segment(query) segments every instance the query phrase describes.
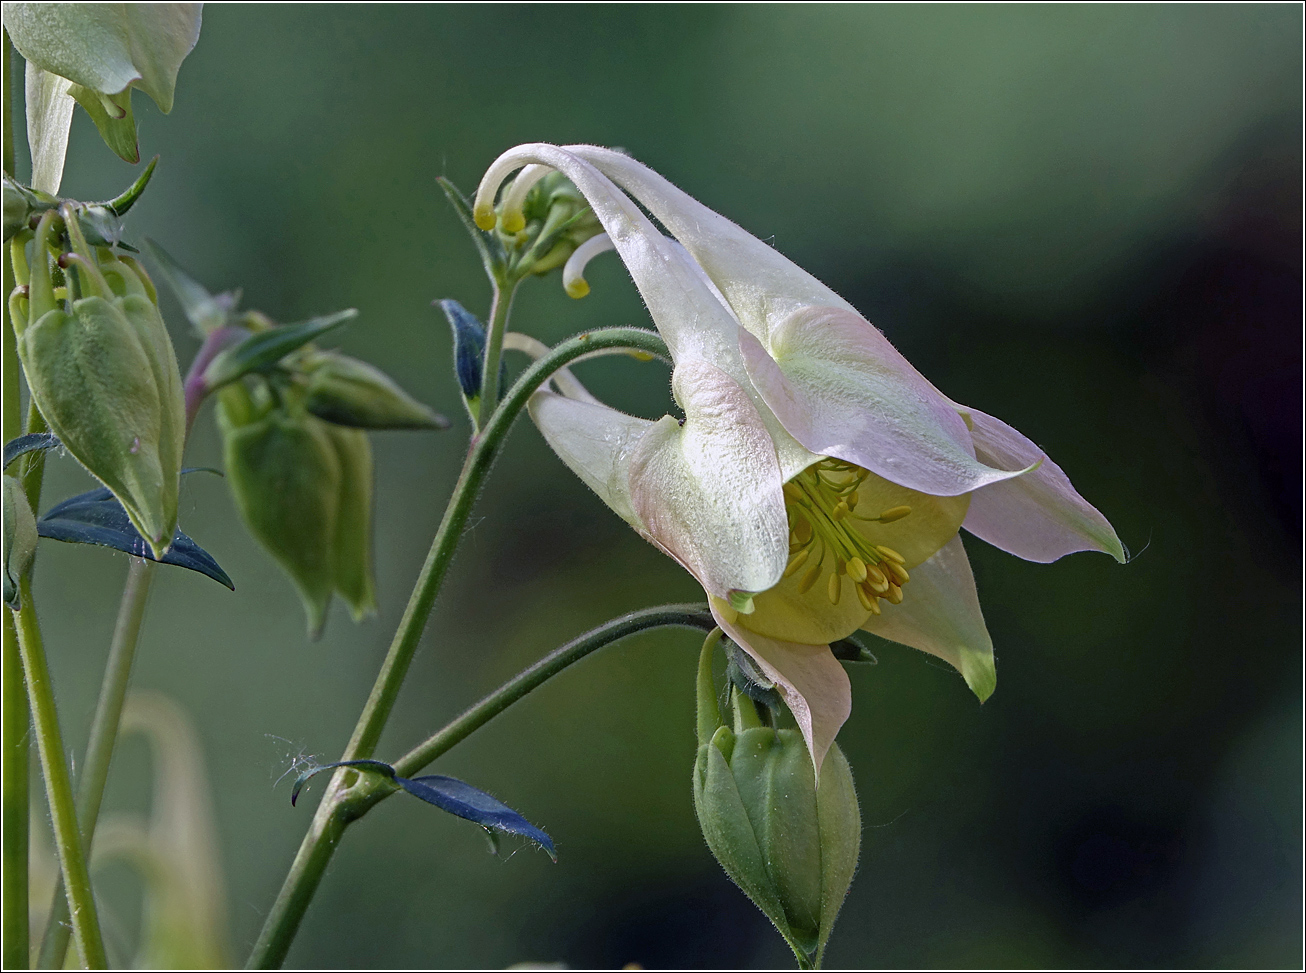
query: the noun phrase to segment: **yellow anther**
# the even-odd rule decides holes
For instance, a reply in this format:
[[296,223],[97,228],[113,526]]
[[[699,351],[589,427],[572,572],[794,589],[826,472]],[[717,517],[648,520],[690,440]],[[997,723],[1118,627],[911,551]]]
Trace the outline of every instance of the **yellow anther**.
[[868,611],[874,611],[875,603],[877,599],[873,593],[867,591],[864,585],[856,585],[855,591],[859,601],[863,608]]
[[855,582],[859,584],[867,579],[868,572],[865,564],[859,557],[854,557],[847,562],[846,570],[848,574]]
[[805,563],[809,556],[810,548],[804,548],[797,553],[789,562],[785,571],[783,577],[788,578],[797,572]]
[[793,528],[792,535],[793,539],[799,543],[805,545],[811,541],[813,534],[813,529],[811,523],[804,517],[800,515],[796,518],[797,522]]
[[510,234],[516,234],[522,231],[526,227],[526,222],[522,212],[518,211],[516,212],[505,212],[502,217],[501,223],[503,232]]
[[821,575],[822,563],[817,561],[807,572],[800,581],[798,588],[799,594],[804,594],[811,590],[820,576]]
[[892,576],[894,582],[900,586],[907,583],[910,579],[908,572],[900,565],[891,561],[885,561],[883,564],[887,574]]
[[905,564],[905,559],[902,555],[890,548],[881,545],[877,545],[876,550],[885,557],[888,561],[895,562],[899,564]]
[[851,510],[855,509],[859,500],[859,494],[857,490],[853,490],[846,499],[847,506]]
[[896,605],[901,604],[903,600],[903,590],[896,584],[890,584],[888,592],[885,596],[890,603]]
[[880,522],[887,524],[901,519],[909,515],[913,509],[907,505],[900,505],[882,512],[878,518]]
[[832,605],[838,605],[840,599],[842,587],[840,574],[836,573],[830,575],[828,585],[828,596]]
[[874,585],[887,584],[887,580],[881,570],[874,565],[867,565],[867,569],[868,582]]
[[881,615],[882,611],[878,603],[878,598],[871,599],[870,610],[874,615]]
[[832,514],[832,518],[836,523],[847,516],[850,511],[850,507],[845,501],[841,500],[834,508]]
[[795,483],[789,482],[784,484],[783,491],[786,497],[795,501],[800,500],[803,496],[803,492]]
[[836,556],[835,563],[835,573],[838,575],[842,575],[847,573],[847,562],[842,558]]

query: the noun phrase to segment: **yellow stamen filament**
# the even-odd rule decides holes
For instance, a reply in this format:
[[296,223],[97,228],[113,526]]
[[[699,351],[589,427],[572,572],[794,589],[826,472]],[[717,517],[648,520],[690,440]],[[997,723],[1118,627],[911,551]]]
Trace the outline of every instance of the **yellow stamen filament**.
[[822,561],[817,561],[809,570],[800,581],[798,587],[799,594],[805,594],[813,588],[822,573]]
[[[868,470],[827,457],[783,486],[789,522],[789,559],[784,572],[785,579],[804,571],[797,585],[797,594],[806,596],[824,576],[830,605],[840,605],[844,575],[848,576],[859,604],[865,611],[880,615],[880,597],[898,605],[903,597],[902,587],[909,580],[903,556],[891,548],[871,543],[853,521],[891,523],[912,514],[911,506],[900,505],[882,511],[877,517],[854,513],[860,501],[859,488],[869,476]],[[833,563],[827,565],[827,551]]]

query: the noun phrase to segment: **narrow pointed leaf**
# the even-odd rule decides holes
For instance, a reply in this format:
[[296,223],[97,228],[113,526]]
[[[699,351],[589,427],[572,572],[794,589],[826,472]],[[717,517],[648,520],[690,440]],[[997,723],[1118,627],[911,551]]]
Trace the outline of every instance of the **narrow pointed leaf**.
[[517,812],[488,794],[454,778],[438,775],[430,775],[411,779],[396,777],[396,782],[407,792],[452,814],[474,822],[484,827],[524,836],[538,844],[556,863],[557,857],[553,841],[545,832],[533,825]]
[[502,246],[494,235],[481,230],[475,223],[469,201],[453,183],[441,176],[437,181],[456,213],[475,243],[487,274],[494,281],[497,275],[504,267],[506,259]]
[[32,433],[17,437],[4,445],[3,452],[3,465],[6,469],[16,460],[26,453],[41,450],[46,450],[59,446],[60,442],[52,433]]
[[161,559],[155,558],[148,544],[130,522],[124,509],[107,488],[100,488],[66,499],[53,507],[36,522],[39,536],[66,542],[106,546],[126,553],[199,572],[234,590],[234,584],[212,556],[181,531],[175,531],[171,547]]
[[215,357],[204,373],[205,384],[211,390],[230,383],[246,374],[270,368],[287,355],[345,323],[357,315],[357,310],[352,308],[298,323],[285,325],[255,334],[238,345],[226,349]]
[[119,217],[124,216],[139,198],[147,186],[157,166],[160,156],[156,154],[141,174],[130,187],[117,197],[111,200],[106,201],[102,204]]

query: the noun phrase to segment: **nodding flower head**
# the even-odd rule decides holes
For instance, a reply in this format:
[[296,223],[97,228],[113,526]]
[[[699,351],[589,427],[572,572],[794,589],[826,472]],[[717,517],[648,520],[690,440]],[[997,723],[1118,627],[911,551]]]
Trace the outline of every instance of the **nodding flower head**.
[[[590,146],[536,144],[514,147],[491,164],[478,190],[473,213],[480,226],[515,226],[531,188],[553,170],[566,176],[590,205],[604,232],[576,249],[563,272],[569,294],[584,296],[584,263],[607,248],[618,251],[675,360],[672,391],[685,419],[644,420],[587,400],[544,391],[531,402],[532,417],[555,451],[613,510],[702,582],[721,628],[752,655],[792,711],[817,768],[851,708],[849,681],[828,644],[861,629],[924,650],[953,664],[982,701],[996,686],[992,644],[983,621],[959,527],[1025,560],[1049,562],[1076,550],[1100,550],[1124,560],[1123,548],[1107,520],[1081,497],[1041,449],[1006,423],[944,397],[849,303],[773,249],[621,152]],[[497,189],[517,170],[518,174],[495,207]],[[658,231],[645,209],[672,235]]]

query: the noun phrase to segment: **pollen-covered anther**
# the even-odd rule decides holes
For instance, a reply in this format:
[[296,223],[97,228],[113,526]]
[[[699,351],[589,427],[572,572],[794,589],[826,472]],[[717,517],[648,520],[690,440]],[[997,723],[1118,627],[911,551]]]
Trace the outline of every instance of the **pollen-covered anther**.
[[897,605],[902,603],[903,599],[903,592],[899,585],[891,583],[888,587],[888,591],[885,597],[892,604]]
[[855,585],[855,591],[858,599],[863,608],[876,614],[879,614],[878,608],[876,604],[877,599],[875,594],[867,590],[864,584]]
[[835,572],[830,575],[828,586],[828,598],[832,605],[838,605],[840,600],[842,589],[841,573]]
[[890,560],[882,562],[886,574],[891,575],[892,579],[891,584],[895,583],[900,586],[905,584],[910,580],[910,576],[904,567]]
[[876,551],[889,561],[895,562],[900,565],[905,564],[905,558],[900,554],[892,549],[882,545],[876,545]]
[[810,548],[803,548],[794,555],[789,562],[784,572],[783,577],[787,578],[793,575],[805,564],[808,559],[810,552]]
[[909,515],[913,509],[907,505],[900,505],[884,511],[878,517],[879,522],[887,524],[901,519]]
[[848,561],[846,566],[847,572],[854,582],[858,584],[866,581],[868,573],[867,567],[861,559],[857,557],[853,557]]
[[822,574],[822,560],[817,560],[799,582],[798,588],[799,594],[805,594],[812,589]]

